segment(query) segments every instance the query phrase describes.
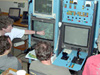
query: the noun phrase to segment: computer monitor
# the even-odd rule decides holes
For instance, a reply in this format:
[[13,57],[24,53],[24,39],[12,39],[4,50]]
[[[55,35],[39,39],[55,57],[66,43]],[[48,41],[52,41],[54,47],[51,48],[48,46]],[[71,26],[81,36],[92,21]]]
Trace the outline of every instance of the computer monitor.
[[11,16],[20,17],[20,13],[21,9],[19,8],[9,8],[9,16]]
[[8,16],[15,21],[18,21],[20,19],[20,15],[21,9],[19,8],[9,8],[9,12]]
[[86,26],[74,24],[67,23],[63,23],[62,31],[61,35],[62,33],[62,48],[65,48],[73,50],[78,50],[79,48],[84,51],[88,51],[90,46],[90,39],[92,39],[91,34],[91,27],[90,26]]
[[44,17],[53,17],[53,0],[34,0],[33,11],[33,15]]
[[32,39],[36,40],[37,42],[37,40],[40,41],[49,41],[52,45],[53,47],[54,43],[54,39],[55,25],[55,21],[53,20],[45,19],[35,18],[33,19],[32,20],[32,30],[36,31],[40,31],[44,30],[45,31],[45,35],[35,35],[37,34],[32,35]]

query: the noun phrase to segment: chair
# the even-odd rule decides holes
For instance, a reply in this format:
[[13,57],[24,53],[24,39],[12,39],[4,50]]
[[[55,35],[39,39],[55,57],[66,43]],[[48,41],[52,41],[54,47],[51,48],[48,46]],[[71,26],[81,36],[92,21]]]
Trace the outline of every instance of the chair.
[[[21,53],[16,56],[18,56],[22,54],[23,54],[22,51],[24,51],[28,48],[28,44],[27,43],[28,39],[24,40],[20,38],[15,38],[12,42],[12,53],[14,56],[14,49],[16,49],[21,50]],[[19,45],[16,46],[15,44],[17,43],[18,44],[19,42]],[[25,42],[22,44],[20,44],[21,42]]]
[[[18,50],[21,50],[21,53],[18,54],[18,55],[15,56],[19,58],[22,60],[22,62],[24,62],[27,63],[28,67],[27,67],[28,73],[29,73],[29,61],[28,61],[29,60],[24,57],[24,55],[26,55],[27,49],[28,49],[28,39],[23,40],[23,39],[20,38],[16,38],[12,41],[12,53],[14,55],[14,49],[18,49]],[[23,44],[18,46],[14,46],[14,44],[16,44],[16,43],[23,41],[26,42]],[[22,53],[23,50],[23,53]],[[23,55],[23,54],[25,54]]]

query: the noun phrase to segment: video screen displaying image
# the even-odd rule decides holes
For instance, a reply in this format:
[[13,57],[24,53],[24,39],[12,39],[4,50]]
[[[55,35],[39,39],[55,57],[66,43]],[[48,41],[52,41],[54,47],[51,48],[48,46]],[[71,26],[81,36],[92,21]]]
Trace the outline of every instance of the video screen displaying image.
[[52,15],[52,8],[53,4],[52,6],[52,0],[35,0],[34,12],[37,13],[41,14]]
[[38,21],[34,21],[33,26],[33,30],[37,31],[41,31],[44,30],[45,31],[45,35],[34,35],[34,37],[45,39],[49,40],[53,40],[54,36],[54,24],[53,23],[49,23]]
[[77,27],[69,26],[65,26],[65,34],[64,32],[65,36],[64,34],[65,38],[64,36],[64,42],[67,43],[77,45],[83,46],[87,46],[88,40],[89,29]]

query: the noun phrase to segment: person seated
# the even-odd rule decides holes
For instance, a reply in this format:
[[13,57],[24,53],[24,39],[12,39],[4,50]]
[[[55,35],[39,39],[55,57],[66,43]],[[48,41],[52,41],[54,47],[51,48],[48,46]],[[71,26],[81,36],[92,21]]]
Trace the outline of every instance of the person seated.
[[100,54],[96,55],[94,55],[89,57],[86,62],[84,68],[82,75],[100,75],[100,59],[99,61],[100,57]]
[[[83,71],[82,75],[100,75],[100,54],[96,55],[94,55],[89,57],[86,61]],[[97,41],[97,45],[99,52],[100,50],[100,34]]]
[[45,42],[41,41],[42,42],[38,42],[35,47],[35,50],[36,56],[38,60],[34,61],[32,61],[31,65],[30,63],[29,71],[31,75],[34,73],[38,75],[71,75],[69,71],[70,70],[64,67],[53,65],[51,62],[51,58],[53,51],[53,50],[50,43],[49,42]]
[[7,70],[8,68],[12,68],[18,70],[22,69],[21,61],[15,57],[8,54],[11,52],[12,43],[9,37],[7,36],[0,36],[0,69],[3,70]]

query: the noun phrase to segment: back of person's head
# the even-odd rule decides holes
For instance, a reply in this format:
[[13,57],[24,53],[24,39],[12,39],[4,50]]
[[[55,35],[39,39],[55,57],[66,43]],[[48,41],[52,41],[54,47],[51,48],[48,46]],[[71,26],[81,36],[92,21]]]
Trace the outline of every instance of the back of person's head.
[[1,31],[3,27],[4,28],[6,29],[8,26],[13,24],[14,23],[13,19],[12,19],[7,16],[0,16],[0,29]]
[[51,44],[49,42],[41,41],[37,43],[35,47],[35,51],[37,59],[41,61],[48,60],[50,59],[53,52],[53,50]]
[[11,45],[9,41],[8,40],[9,37],[7,36],[0,36],[0,55],[4,54],[5,51],[10,49],[11,47]]

